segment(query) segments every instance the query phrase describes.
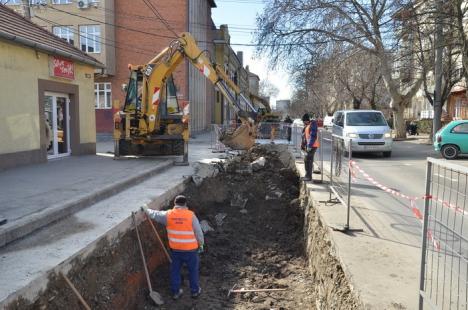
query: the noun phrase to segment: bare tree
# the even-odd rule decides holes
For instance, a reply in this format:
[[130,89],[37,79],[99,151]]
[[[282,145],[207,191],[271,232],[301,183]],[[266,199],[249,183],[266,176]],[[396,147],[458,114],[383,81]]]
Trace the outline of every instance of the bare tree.
[[448,20],[452,22],[452,25],[454,30],[456,41],[457,46],[460,52],[462,60],[463,71],[463,75],[466,81],[468,81],[468,31],[466,21],[468,17],[468,2],[463,0],[450,0],[449,2],[452,6]]
[[259,92],[260,96],[268,98],[269,97],[277,97],[279,93],[279,89],[273,84],[268,80],[264,79],[266,80],[261,80],[259,86]]
[[[300,62],[305,52],[312,47],[326,49],[330,42],[340,42],[373,55],[378,59],[383,81],[390,96],[394,115],[397,137],[406,137],[406,132],[404,117],[404,111],[410,104],[412,99],[422,84],[423,80],[420,68],[413,67],[408,80],[402,81],[399,74],[395,74],[395,70],[405,53],[401,53],[400,46],[400,20],[394,18],[404,10],[410,1],[400,0],[337,0],[275,0],[267,4],[262,15],[256,20],[260,30],[257,35],[257,40],[260,45],[259,51],[270,53],[272,63],[285,62]],[[408,57],[412,57],[412,53],[408,53]]]
[[374,56],[362,51],[343,46],[338,43],[334,49],[318,54],[311,54],[307,67],[301,71],[294,70],[294,92],[292,100],[293,111],[313,112],[321,116],[330,115],[338,109],[347,108],[359,109],[363,106],[367,106],[373,109],[377,109],[388,104],[388,96],[381,77],[380,70],[377,60]]
[[337,80],[339,83],[346,91],[350,97],[353,109],[360,109],[362,105],[366,103],[373,109],[377,109],[377,102],[384,97],[383,91],[383,82],[378,59],[374,56],[364,51],[353,49],[346,52],[337,60],[335,64]]

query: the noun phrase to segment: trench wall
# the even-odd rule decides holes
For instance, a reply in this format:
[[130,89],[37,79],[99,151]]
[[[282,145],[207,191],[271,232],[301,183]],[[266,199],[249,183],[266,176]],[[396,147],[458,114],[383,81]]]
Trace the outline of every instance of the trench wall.
[[[0,309],[83,309],[78,300],[59,273],[66,274],[92,309],[130,309],[139,307],[139,300],[145,302],[148,296],[142,295],[146,290],[146,282],[132,217],[130,216],[100,236],[96,236],[96,240],[92,242],[58,265],[35,278],[27,285],[13,293],[0,303]],[[136,216],[136,220],[139,224],[141,236],[146,257],[150,270],[154,270],[167,264],[166,258],[162,249],[159,245],[151,228],[140,211]],[[178,194],[185,190],[189,180],[184,180],[153,200],[147,205],[154,209],[160,209],[168,204]],[[157,226],[160,236],[164,238],[165,234],[162,227]],[[154,277],[153,284],[158,280]]]
[[[60,275],[60,271],[67,275],[78,290],[93,309],[144,309],[148,299],[144,272],[131,216],[114,229],[85,249],[49,272],[43,290],[18,292],[17,297],[6,305],[5,309],[83,309],[77,298]],[[364,309],[360,299],[353,290],[345,274],[332,241],[329,228],[323,224],[319,214],[314,207],[310,194],[303,183],[299,199],[304,215],[304,247],[308,262],[308,268],[313,277],[316,299],[315,308],[320,309]],[[156,270],[167,267],[167,261],[163,251],[157,242],[151,228],[140,213],[137,218],[137,222],[141,223],[140,228],[143,245],[150,270]],[[151,207],[159,209],[187,187],[185,183],[167,195],[164,200],[152,203]],[[159,285],[164,287],[167,283],[157,285],[158,277],[154,276],[152,280],[153,286],[156,282],[154,290],[164,290]],[[165,236],[163,228],[159,227],[160,236]]]
[[301,191],[301,206],[304,212],[304,233],[305,249],[308,261],[308,268],[313,277],[315,285],[315,293],[317,297],[315,305],[317,309],[340,309],[344,310],[359,309],[365,309],[362,302],[359,297],[354,291],[343,269],[338,257],[337,252],[330,235],[330,229],[322,221],[319,214],[313,205],[313,199],[311,199],[311,192],[309,192],[304,184],[302,184]]

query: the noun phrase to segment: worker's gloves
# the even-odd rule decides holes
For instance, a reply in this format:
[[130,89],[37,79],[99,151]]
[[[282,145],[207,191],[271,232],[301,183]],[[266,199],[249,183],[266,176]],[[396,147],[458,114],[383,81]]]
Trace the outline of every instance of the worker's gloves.
[[199,246],[198,251],[198,253],[203,253],[204,251],[204,245],[200,245],[202,246]]
[[145,204],[144,206],[142,206],[140,207],[140,211],[146,213],[148,208]]

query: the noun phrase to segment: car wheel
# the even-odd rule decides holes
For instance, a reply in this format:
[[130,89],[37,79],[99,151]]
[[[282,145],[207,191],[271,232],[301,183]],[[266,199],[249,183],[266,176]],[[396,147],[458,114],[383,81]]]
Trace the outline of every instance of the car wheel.
[[449,160],[454,159],[458,156],[459,150],[457,146],[455,145],[444,145],[441,149],[441,153],[444,158]]
[[392,151],[385,151],[387,152],[383,152],[383,157],[387,158],[390,157],[391,157],[392,153]]

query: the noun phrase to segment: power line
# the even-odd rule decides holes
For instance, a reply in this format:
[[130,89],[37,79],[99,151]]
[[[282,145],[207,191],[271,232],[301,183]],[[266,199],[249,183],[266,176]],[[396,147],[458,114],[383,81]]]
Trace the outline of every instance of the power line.
[[[74,13],[65,11],[54,7],[50,5],[45,5],[48,7],[56,11],[73,16],[78,17],[95,22],[101,24],[109,25],[114,27],[123,29],[137,33],[148,35],[161,38],[165,38],[174,39],[174,37],[160,34],[157,34],[141,30],[139,30],[111,23],[105,22],[87,17]],[[338,40],[325,40],[327,41],[311,42],[307,42],[281,43],[262,44],[254,43],[216,43],[217,44],[221,44],[235,46],[258,47],[274,47],[291,46],[289,47],[317,44],[325,44],[335,42]],[[216,44],[210,41],[198,40],[197,43],[203,43],[215,45]],[[350,39],[357,39],[364,38],[367,36],[358,36]]]
[[[73,34],[77,34],[79,36],[79,40],[82,37],[87,39],[107,46],[132,52],[140,54],[147,56],[152,56],[156,53],[153,51],[147,50],[139,48],[140,49],[132,49],[124,48],[118,45],[126,45],[130,47],[132,47],[132,46],[108,39],[105,39],[101,37],[98,39],[84,35],[79,31],[75,30],[74,28],[68,27],[68,28]],[[55,22],[42,17],[36,14],[35,17],[53,26],[64,26]],[[102,39],[109,41],[113,41],[115,44],[103,42]]]
[[50,5],[45,5],[48,7],[56,11],[66,14],[92,21],[101,24],[103,24],[123,29],[134,32],[153,36],[157,37],[173,39],[175,38],[171,36],[161,35],[160,35],[153,33],[135,29],[127,27],[121,25],[117,25],[112,23],[105,22],[98,20],[90,18],[74,13],[58,9]]
[[142,0],[144,3],[154,14],[168,30],[174,34],[177,39],[178,35],[170,25],[164,18],[150,0]]

